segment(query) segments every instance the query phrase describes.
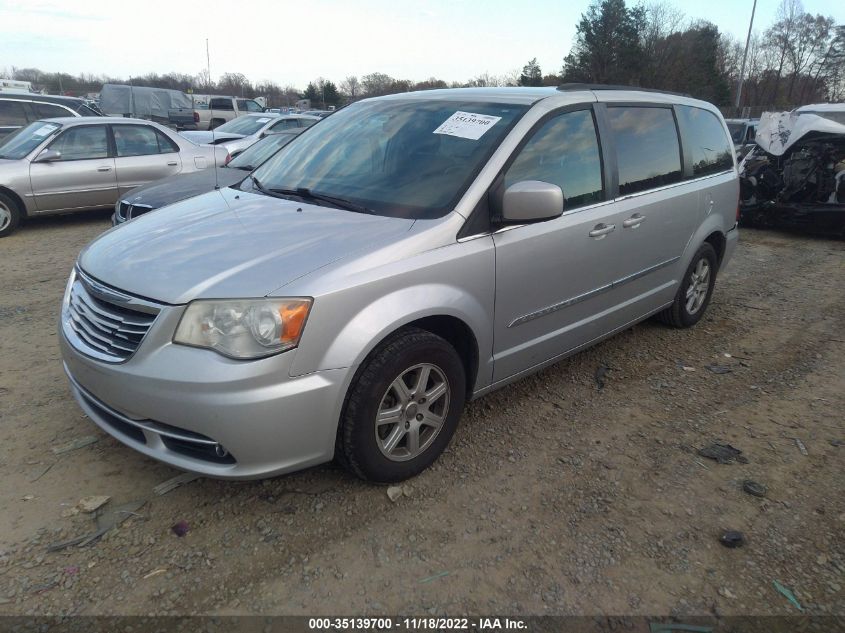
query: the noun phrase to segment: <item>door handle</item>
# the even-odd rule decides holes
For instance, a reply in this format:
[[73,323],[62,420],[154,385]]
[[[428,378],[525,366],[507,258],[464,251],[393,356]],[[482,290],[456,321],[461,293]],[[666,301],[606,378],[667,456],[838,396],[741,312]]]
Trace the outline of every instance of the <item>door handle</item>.
[[99,172],[107,172],[111,171],[111,167],[105,166],[100,166],[102,167],[98,167],[97,170]]
[[615,225],[611,224],[607,225],[603,223],[599,223],[601,224],[596,225],[593,230],[589,232],[589,236],[594,238],[601,239],[608,234],[615,230]]
[[642,215],[637,213],[633,215],[628,219],[624,220],[622,224],[624,228],[637,228],[640,224],[644,222],[646,218]]
[[167,163],[167,166],[177,166],[178,164],[177,162],[173,161]]

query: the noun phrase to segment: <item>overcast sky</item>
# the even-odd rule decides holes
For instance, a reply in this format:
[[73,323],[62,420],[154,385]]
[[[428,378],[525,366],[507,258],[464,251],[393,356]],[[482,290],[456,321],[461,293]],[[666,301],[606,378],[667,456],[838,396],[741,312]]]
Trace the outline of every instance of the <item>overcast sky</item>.
[[[216,78],[224,72],[243,72],[252,82],[269,80],[302,88],[319,75],[339,83],[345,76],[382,72],[398,78],[421,80],[432,76],[449,81],[463,81],[485,72],[495,75],[506,74],[536,56],[544,72],[558,72],[574,38],[575,25],[589,1],[543,0],[346,0],[303,0],[295,3],[276,0],[238,0],[198,2],[191,0],[146,0],[142,2],[90,0],[0,0],[0,67],[36,67],[46,71],[102,73],[117,77],[174,71],[195,74],[206,65],[205,38],[210,40],[212,76]],[[706,18],[744,41],[753,0],[687,0],[674,2],[690,19]],[[845,1],[803,0],[806,11],[833,16],[839,24],[845,22]],[[772,23],[779,0],[758,0],[755,30],[762,31]]]

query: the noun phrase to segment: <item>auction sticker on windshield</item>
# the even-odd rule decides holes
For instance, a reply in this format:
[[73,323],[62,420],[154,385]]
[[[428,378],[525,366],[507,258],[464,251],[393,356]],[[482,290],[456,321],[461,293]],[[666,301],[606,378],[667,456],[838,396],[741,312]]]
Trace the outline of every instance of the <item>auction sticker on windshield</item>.
[[449,135],[473,140],[477,140],[501,119],[501,117],[457,111],[432,132],[432,133]]
[[269,117],[265,118],[259,118],[258,117],[257,122],[261,123],[265,123],[270,121],[272,119]]
[[48,124],[46,124],[35,130],[31,133],[35,137],[44,137],[54,131],[59,126]]

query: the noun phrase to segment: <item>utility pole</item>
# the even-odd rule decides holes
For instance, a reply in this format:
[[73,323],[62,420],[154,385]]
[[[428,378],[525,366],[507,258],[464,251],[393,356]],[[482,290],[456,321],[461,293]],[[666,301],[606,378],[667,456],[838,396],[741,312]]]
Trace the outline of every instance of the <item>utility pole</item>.
[[750,22],[742,61],[740,74],[737,86],[736,94],[735,107],[738,116],[740,107],[744,77],[746,62],[750,41],[756,8],[757,0],[754,0]]

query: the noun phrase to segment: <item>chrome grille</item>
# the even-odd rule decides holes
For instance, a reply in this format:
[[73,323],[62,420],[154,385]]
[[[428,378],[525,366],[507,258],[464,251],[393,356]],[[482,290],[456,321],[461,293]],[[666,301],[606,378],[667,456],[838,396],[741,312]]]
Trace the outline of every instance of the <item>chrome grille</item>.
[[121,200],[118,205],[117,210],[117,215],[120,220],[129,220],[144,214],[152,210],[152,206],[143,204],[131,204],[123,200]]
[[159,310],[153,304],[133,302],[133,298],[100,285],[77,272],[69,290],[67,304],[64,309],[63,324],[69,339],[80,351],[101,360],[112,362],[120,362],[129,358],[136,350],[157,316]]

